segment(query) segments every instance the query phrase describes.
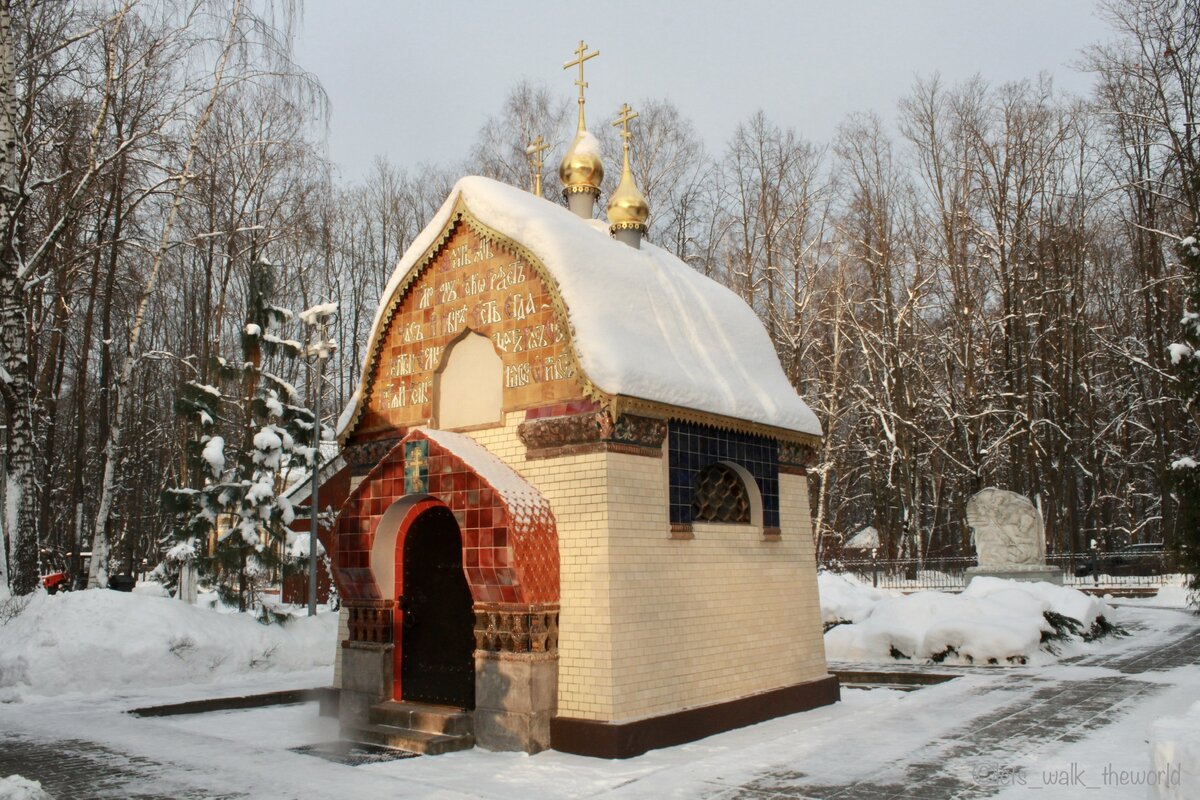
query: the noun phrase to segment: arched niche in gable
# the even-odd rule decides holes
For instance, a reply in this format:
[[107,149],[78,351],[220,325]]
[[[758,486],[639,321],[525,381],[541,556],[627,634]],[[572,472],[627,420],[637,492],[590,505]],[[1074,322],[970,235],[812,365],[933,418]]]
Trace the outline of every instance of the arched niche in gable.
[[440,427],[470,427],[441,420],[435,405],[435,387],[450,348],[468,331],[488,340],[500,362],[501,410],[506,412],[579,399],[586,393],[572,344],[570,326],[553,278],[527,250],[475,221],[461,205],[438,239],[399,282],[383,309],[382,322],[371,344],[363,375],[363,394],[343,436],[350,438],[431,424]]
[[502,423],[504,364],[491,339],[469,328],[446,347],[441,364],[433,378],[433,427],[448,430]]

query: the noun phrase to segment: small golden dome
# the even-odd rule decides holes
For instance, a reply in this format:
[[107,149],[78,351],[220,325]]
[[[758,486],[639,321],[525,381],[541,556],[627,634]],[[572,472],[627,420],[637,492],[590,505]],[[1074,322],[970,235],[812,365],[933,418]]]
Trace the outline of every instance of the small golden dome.
[[579,193],[589,193],[599,197],[600,187],[605,172],[600,157],[599,141],[594,135],[580,128],[573,143],[560,165],[559,174],[564,187],[564,195]]
[[626,158],[620,183],[608,202],[607,213],[611,231],[623,229],[636,229],[645,234],[650,213],[647,201],[634,182],[627,158]]

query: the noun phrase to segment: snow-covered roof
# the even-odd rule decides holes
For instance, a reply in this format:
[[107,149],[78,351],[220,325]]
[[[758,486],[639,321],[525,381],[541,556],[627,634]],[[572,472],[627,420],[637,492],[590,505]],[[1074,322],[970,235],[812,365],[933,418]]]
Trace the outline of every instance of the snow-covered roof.
[[415,429],[454,454],[479,476],[485,480],[502,498],[515,522],[525,524],[540,517],[552,514],[550,507],[543,495],[507,464],[470,437],[460,434],[421,426]]
[[880,547],[879,533],[874,527],[868,526],[861,530],[845,543],[844,547],[847,549],[858,549],[865,550],[876,549]]
[[[291,503],[302,503],[307,502],[311,491],[311,470],[298,467],[285,471],[283,493]],[[322,440],[320,446],[320,465],[319,480],[323,483],[346,465],[340,454],[340,449],[336,441]]]
[[[460,199],[479,222],[520,244],[540,261],[556,285],[567,311],[580,368],[595,387],[603,392],[814,435],[822,434],[819,422],[788,381],[765,329],[751,308],[732,291],[695,271],[675,256],[648,242],[638,250],[611,238],[603,221],[580,219],[564,207],[519,189],[480,176],[460,179],[444,204],[400,259],[382,296],[369,341],[377,341],[391,298],[443,232]],[[352,398],[339,423],[339,435],[353,420],[362,396],[361,386]]]

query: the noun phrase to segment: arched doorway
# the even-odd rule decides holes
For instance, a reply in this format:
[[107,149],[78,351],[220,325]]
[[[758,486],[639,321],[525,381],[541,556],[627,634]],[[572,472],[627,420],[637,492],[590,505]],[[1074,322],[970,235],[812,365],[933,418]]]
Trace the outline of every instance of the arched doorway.
[[462,539],[457,522],[448,507],[438,506],[424,511],[408,526],[403,545],[403,596],[400,600],[400,681],[403,700],[449,705],[469,709],[474,708],[474,618],[471,593],[464,573]]

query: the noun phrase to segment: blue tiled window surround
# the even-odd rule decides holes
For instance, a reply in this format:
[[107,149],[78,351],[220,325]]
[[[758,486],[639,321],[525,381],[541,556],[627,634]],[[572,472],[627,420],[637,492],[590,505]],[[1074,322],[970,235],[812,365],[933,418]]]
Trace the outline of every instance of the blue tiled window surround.
[[779,528],[778,442],[770,438],[733,432],[688,422],[670,421],[668,428],[670,522],[677,524],[692,524],[692,499],[698,472],[716,461],[727,461],[742,466],[754,476],[761,494],[763,506],[763,524],[765,528]]

